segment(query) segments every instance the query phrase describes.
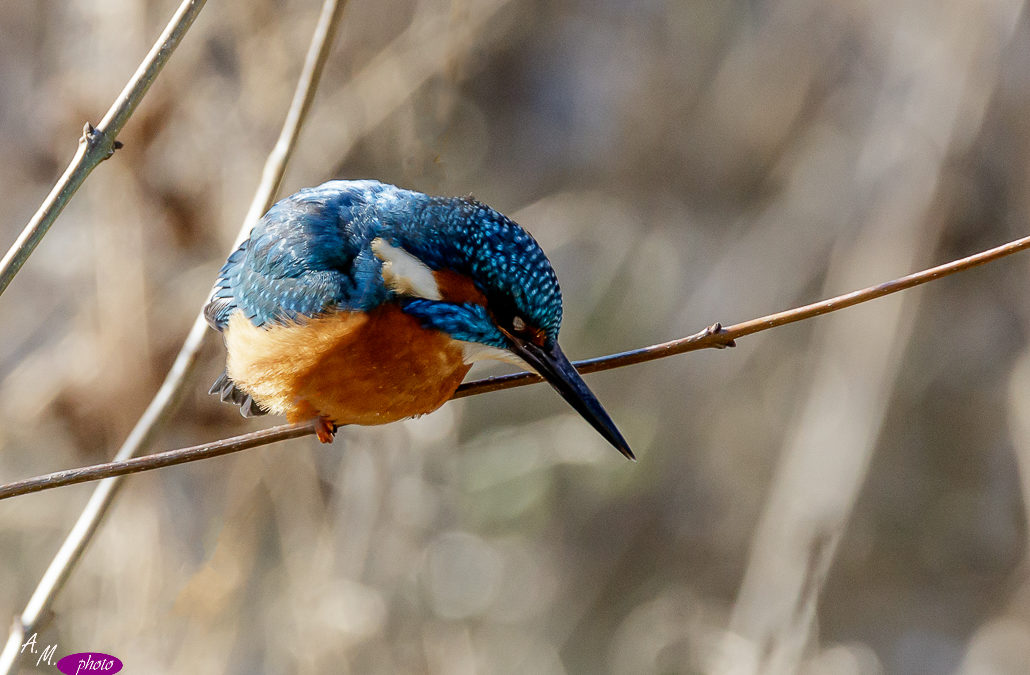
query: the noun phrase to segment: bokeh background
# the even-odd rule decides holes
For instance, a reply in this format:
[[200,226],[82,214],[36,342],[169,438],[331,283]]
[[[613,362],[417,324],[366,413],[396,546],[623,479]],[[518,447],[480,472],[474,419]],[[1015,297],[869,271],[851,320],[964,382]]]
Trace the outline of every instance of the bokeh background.
[[[376,428],[347,428],[329,448],[309,438],[131,478],[56,605],[40,642],[58,642],[58,655],[91,650],[118,655],[132,672],[173,673],[1024,673],[1030,671],[1030,581],[1027,577],[1027,500],[1030,493],[1030,262],[1024,254],[891,298],[743,339],[736,349],[692,354],[588,377],[641,459],[627,464],[547,388],[538,386],[462,400],[422,419]],[[1030,202],[1030,19],[1018,0],[687,1],[351,0],[313,113],[280,194],[335,177],[375,178],[428,192],[474,195],[525,224],[550,253],[566,293],[565,350],[579,359],[680,337],[716,321],[733,323],[885,280],[1028,234]],[[96,170],[0,302],[0,481],[105,460],[119,445],[160,384],[238,229],[282,120],[319,8],[309,0],[210,2],[121,137],[126,147]],[[8,247],[70,159],[84,120],[99,120],[175,9],[175,0],[8,0],[0,5],[0,241]],[[18,613],[92,490],[78,486],[0,502],[0,626]],[[163,450],[234,435],[278,420],[248,421],[204,392],[222,369],[222,348],[212,332],[190,392],[155,442]]]

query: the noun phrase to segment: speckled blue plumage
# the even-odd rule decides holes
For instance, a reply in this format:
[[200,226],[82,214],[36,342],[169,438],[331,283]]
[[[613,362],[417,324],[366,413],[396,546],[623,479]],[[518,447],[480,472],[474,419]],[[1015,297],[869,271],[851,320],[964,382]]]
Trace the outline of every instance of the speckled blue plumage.
[[379,424],[432,412],[451,398],[475,359],[486,358],[513,360],[537,372],[625,457],[634,458],[628,444],[558,345],[563,302],[555,273],[536,241],[517,224],[496,211],[469,198],[434,197],[373,181],[333,181],[296,193],[273,206],[223,266],[203,314],[226,337],[227,367],[210,391],[238,405],[244,416],[276,411],[292,422],[312,420],[319,441],[330,442],[337,424]]
[[221,331],[237,307],[257,326],[300,320],[336,310],[368,311],[386,302],[396,302],[425,325],[446,332],[455,338],[501,347],[504,341],[482,306],[454,304],[395,296],[382,279],[382,262],[372,253],[371,241],[378,237],[407,251],[434,270],[452,270],[468,277],[486,297],[490,307],[506,307],[556,339],[562,316],[561,292],[553,269],[535,240],[519,225],[489,207],[470,199],[434,197],[373,181],[330,181],[317,187],[305,189],[275,204],[254,228],[249,239],[229,257],[221,271],[205,313],[210,323]]

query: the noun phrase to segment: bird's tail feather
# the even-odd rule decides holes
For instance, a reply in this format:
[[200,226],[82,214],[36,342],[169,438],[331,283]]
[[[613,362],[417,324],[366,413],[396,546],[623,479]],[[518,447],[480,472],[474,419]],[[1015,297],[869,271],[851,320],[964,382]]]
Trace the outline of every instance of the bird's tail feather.
[[214,395],[218,395],[221,401],[238,405],[242,416],[247,417],[254,417],[264,415],[268,412],[253,400],[251,396],[240,390],[224,371],[213,384],[208,393]]

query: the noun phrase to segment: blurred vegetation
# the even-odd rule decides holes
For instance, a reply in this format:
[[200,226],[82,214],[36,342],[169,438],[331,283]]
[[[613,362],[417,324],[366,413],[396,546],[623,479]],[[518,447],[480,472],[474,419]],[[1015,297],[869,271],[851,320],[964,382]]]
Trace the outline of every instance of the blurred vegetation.
[[[827,465],[800,475],[811,489],[831,484],[838,468],[862,488],[836,505],[846,521],[799,669],[806,673],[1021,673],[1030,670],[1030,585],[1026,578],[1026,498],[1030,485],[1030,309],[1025,296],[1028,261],[1020,256],[850,311],[852,328],[819,338],[821,319],[745,338],[736,349],[696,354],[592,376],[590,381],[642,461],[627,464],[547,388],[534,387],[458,401],[423,419],[376,428],[345,429],[332,447],[305,440],[131,478],[61,598],[41,642],[59,642],[58,654],[92,650],[118,655],[132,672],[267,673],[603,673],[750,672],[749,613],[762,604],[763,583],[737,599],[746,570],[762,566],[755,533],[774,510],[774,477],[792,469],[780,458],[811,431],[813,402],[837,408],[844,420],[816,415]],[[1018,0],[699,2],[543,0],[351,0],[320,95],[281,194],[334,177],[375,178],[432,193],[473,194],[527,226],[552,256],[566,295],[565,350],[576,359],[683,336],[715,321],[735,322],[869,284],[1026,235],[1030,189],[1030,22]],[[94,173],[0,302],[0,481],[102,460],[120,443],[161,381],[239,226],[287,106],[318,9],[315,2],[256,0],[209,4],[121,136],[126,146]],[[84,120],[98,121],[171,15],[175,0],[10,0],[0,5],[1,245],[12,242],[70,158]],[[18,613],[92,487],[78,486],[0,503],[0,618]],[[247,421],[205,392],[222,367],[222,349],[212,332],[198,381],[156,444],[161,450],[233,435],[276,420]],[[847,354],[872,343],[885,325],[889,341],[867,382]],[[800,520],[825,516],[801,489],[786,500]],[[866,405],[851,405],[819,388],[840,367],[838,391],[859,391]],[[872,461],[841,469],[853,445]]]

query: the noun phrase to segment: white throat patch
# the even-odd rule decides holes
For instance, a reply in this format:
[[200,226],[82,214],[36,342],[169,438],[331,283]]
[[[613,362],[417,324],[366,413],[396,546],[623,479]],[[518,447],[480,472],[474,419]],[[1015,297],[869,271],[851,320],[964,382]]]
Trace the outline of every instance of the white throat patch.
[[486,360],[496,360],[509,363],[524,369],[530,372],[537,372],[533,368],[522,359],[513,353],[509,351],[474,342],[460,341],[463,351],[463,361],[467,364],[471,364],[477,361]]
[[401,295],[414,296],[438,301],[442,298],[432,270],[417,258],[402,248],[393,246],[378,236],[371,243],[372,252],[382,261],[382,277],[387,286],[394,292]]

